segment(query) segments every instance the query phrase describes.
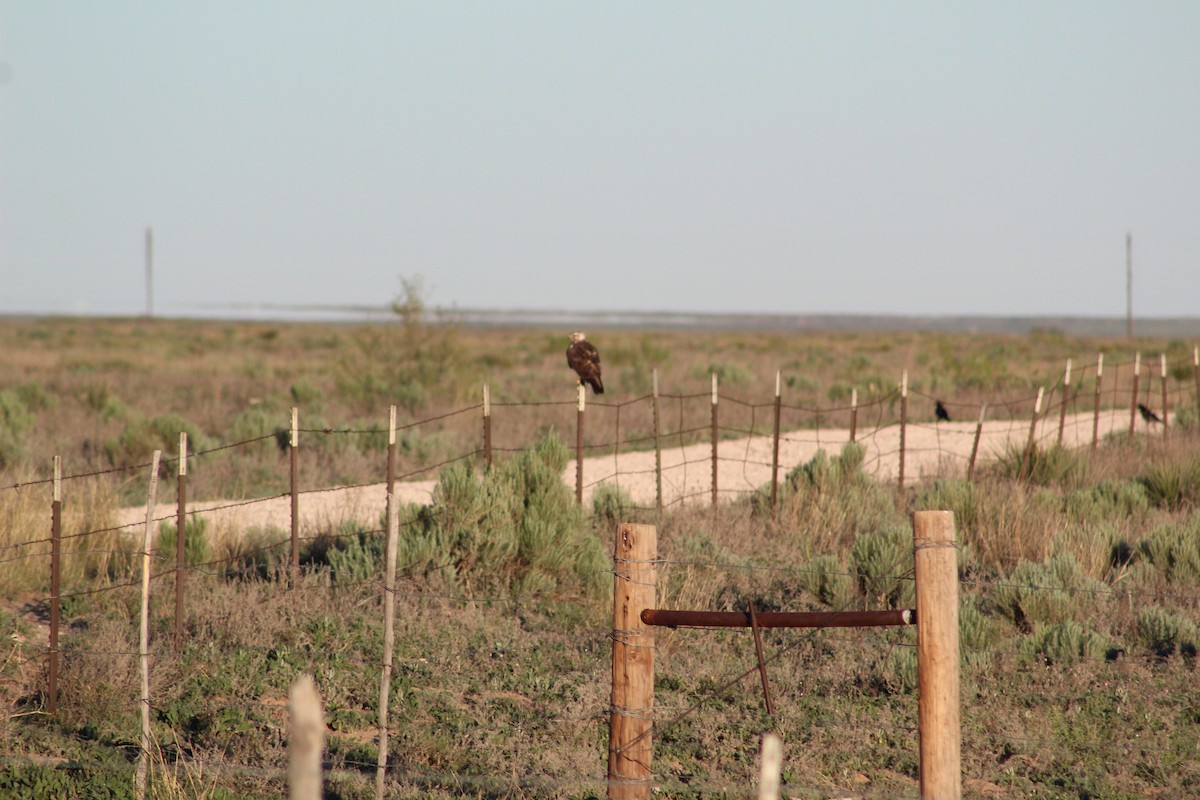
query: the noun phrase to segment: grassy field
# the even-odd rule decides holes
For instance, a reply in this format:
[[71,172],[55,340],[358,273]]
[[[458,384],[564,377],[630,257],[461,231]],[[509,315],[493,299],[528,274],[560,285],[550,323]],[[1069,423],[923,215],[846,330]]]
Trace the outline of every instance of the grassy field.
[[[116,532],[72,539],[64,575],[62,704],[56,717],[45,713],[47,583],[44,561],[17,544],[46,537],[46,491],[14,485],[47,477],[56,453],[70,475],[140,463],[156,447],[171,452],[182,429],[200,450],[279,432],[297,405],[305,427],[364,430],[350,445],[321,447],[304,469],[312,487],[379,479],[388,403],[420,420],[477,403],[486,382],[496,403],[562,403],[510,410],[497,440],[503,457],[485,477],[464,463],[444,470],[433,506],[404,509],[389,797],[598,797],[604,794],[610,647],[611,537],[617,519],[658,524],[662,608],[793,610],[908,607],[913,603],[910,513],[923,507],[954,510],[961,542],[964,777],[967,797],[1179,797],[1200,794],[1200,707],[1194,690],[1200,596],[1200,474],[1194,412],[1180,408],[1170,440],[1115,437],[1096,453],[1040,449],[1020,480],[1020,453],[1009,453],[969,483],[952,475],[899,493],[864,476],[857,447],[821,455],[787,475],[776,515],[752,497],[712,511],[685,508],[656,520],[609,492],[581,510],[560,479],[573,412],[574,380],[564,364],[565,332],[434,325],[413,305],[387,326],[79,319],[13,321],[0,324],[0,542],[4,591],[0,795],[19,797],[129,797],[138,739],[136,595],[134,545]],[[289,590],[275,531],[254,531],[217,553],[200,525],[187,539],[192,563],[183,643],[174,652],[170,573],[155,579],[151,712],[158,749],[151,789],[155,797],[277,797],[284,788],[287,686],[302,672],[316,676],[329,724],[327,797],[371,797],[375,760],[375,713],[382,645],[379,531],[337,528],[305,541],[301,586]],[[756,674],[734,681],[756,663],[748,631],[669,630],[657,638],[655,773],[668,797],[751,797],[758,735],[773,728],[784,735],[786,794],[796,797],[904,797],[916,794],[915,632],[898,630],[771,632],[765,636],[777,719],[766,717]],[[1175,383],[1192,381],[1190,342],[1081,340],[1049,331],[1027,335],[694,333],[589,330],[604,355],[606,400],[646,395],[656,368],[665,393],[704,394],[715,371],[726,395],[767,402],[780,369],[786,403],[815,408],[843,407],[852,388],[865,400],[888,394],[907,368],[914,393],[967,407],[1021,397],[1060,380],[1064,361],[1128,363],[1134,351],[1167,354]],[[217,454],[193,477],[194,499],[246,497],[283,490],[286,458],[270,441],[252,454]],[[63,511],[65,532],[104,529],[118,506],[144,499],[144,474],[115,473],[78,480]],[[409,435],[402,449],[402,472],[478,448],[478,419],[471,416]],[[913,403],[915,418],[932,420],[931,402]],[[171,551],[173,531],[163,531],[158,546]]]

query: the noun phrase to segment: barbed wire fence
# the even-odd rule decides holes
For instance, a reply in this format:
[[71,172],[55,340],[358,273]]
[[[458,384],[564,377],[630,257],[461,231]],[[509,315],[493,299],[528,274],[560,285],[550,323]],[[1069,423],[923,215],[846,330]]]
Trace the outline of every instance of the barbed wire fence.
[[[18,642],[26,660],[47,663],[43,709],[58,712],[60,660],[98,658],[127,664],[131,681],[139,650],[131,639],[101,650],[60,643],[61,608],[86,599],[131,606],[139,585],[136,559],[129,538],[145,525],[164,531],[175,524],[176,552],[151,551],[153,596],[167,596],[172,582],[177,599],[170,631],[157,625],[151,646],[156,667],[172,664],[184,638],[184,593],[188,574],[223,580],[273,579],[281,602],[303,584],[300,558],[305,549],[352,539],[383,537],[383,524],[336,528],[335,516],[315,520],[302,514],[309,500],[330,492],[356,494],[352,509],[364,519],[382,523],[388,493],[380,484],[371,481],[327,487],[304,487],[301,455],[303,439],[340,440],[388,435],[388,488],[430,476],[455,463],[490,468],[492,460],[524,452],[530,445],[506,438],[503,414],[529,412],[548,417],[542,428],[568,430],[575,411],[576,457],[563,476],[574,479],[580,501],[607,485],[628,493],[626,511],[655,512],[758,493],[775,503],[781,471],[789,471],[822,451],[858,441],[867,450],[862,469],[885,482],[974,474],[977,455],[989,461],[1005,455],[1004,448],[1061,447],[1094,452],[1101,441],[1125,442],[1140,432],[1169,440],[1171,422],[1200,409],[1200,362],[1196,363],[1194,388],[1162,359],[1156,382],[1140,362],[1066,368],[1059,382],[1036,395],[1020,392],[983,403],[954,401],[923,390],[911,390],[917,411],[909,418],[902,387],[880,390],[864,401],[821,408],[783,404],[778,387],[774,401],[756,403],[721,394],[714,375],[712,393],[658,394],[616,402],[484,402],[405,424],[390,429],[302,428],[295,413],[286,445],[276,432],[189,453],[183,436],[178,456],[162,458],[162,472],[177,476],[177,503],[153,506],[142,518],[89,528],[86,514],[72,531],[62,531],[62,503],[74,487],[97,482],[134,483],[152,464],[140,463],[63,475],[59,462],[53,476],[0,486],[0,495],[32,496],[52,509],[49,529],[0,546],[0,570],[20,570],[46,576],[24,610],[49,626],[46,644]],[[287,491],[241,500],[188,501],[187,469],[222,454],[261,450],[264,445],[288,453]],[[397,433],[476,414],[482,415],[480,444],[395,472]],[[188,521],[222,518],[256,518],[257,535],[240,543],[228,557],[196,561],[185,553]],[[603,786],[605,775],[512,781],[406,770],[396,776],[416,784],[520,788],[573,788]],[[514,602],[511,597],[438,592],[414,583],[411,591],[392,590],[410,602],[468,607],[483,603],[500,606]],[[1170,601],[1195,609],[1198,595],[1087,589],[1107,602]],[[606,703],[546,718],[545,727],[595,724],[608,718]],[[688,569],[740,570],[774,575],[772,567],[679,560],[662,563]],[[337,579],[336,590],[383,590],[379,574]],[[277,720],[284,711],[275,700],[241,697]],[[1029,591],[1083,592],[1078,588],[1032,584],[1017,587]],[[713,690],[721,693],[757,671],[756,664]],[[373,766],[342,757],[332,768],[360,771]],[[245,769],[245,774],[274,775],[286,767]],[[918,478],[904,474],[903,458],[914,458]],[[597,634],[592,649],[602,663],[605,637]],[[675,774],[657,775],[663,786],[680,785]],[[937,420],[932,408],[940,401],[951,419]],[[722,791],[687,781],[688,792]],[[989,648],[980,652],[991,657],[1022,656]],[[804,636],[839,640],[838,635],[816,630]],[[896,735],[913,735],[916,723],[896,728]],[[399,524],[406,530],[418,523],[414,513]],[[226,765],[204,770],[240,772],[242,767]],[[267,658],[276,645],[261,644],[257,649]],[[654,723],[666,727],[679,721],[665,716]],[[425,487],[415,498],[427,501],[432,491]],[[454,569],[452,563],[432,566],[433,571]],[[910,646],[898,637],[888,648]]]

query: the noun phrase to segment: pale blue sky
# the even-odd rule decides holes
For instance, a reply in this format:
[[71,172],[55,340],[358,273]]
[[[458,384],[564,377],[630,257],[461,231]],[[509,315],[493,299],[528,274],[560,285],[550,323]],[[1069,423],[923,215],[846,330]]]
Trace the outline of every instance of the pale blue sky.
[[143,244],[147,225],[155,234],[155,311],[190,315],[205,303],[387,303],[405,276],[422,275],[434,303],[493,308],[1122,316],[1125,309],[1125,233],[1134,234],[1135,310],[1140,317],[1200,314],[1200,2],[637,2],[571,3],[235,2],[0,2],[0,312],[138,313],[145,308]]

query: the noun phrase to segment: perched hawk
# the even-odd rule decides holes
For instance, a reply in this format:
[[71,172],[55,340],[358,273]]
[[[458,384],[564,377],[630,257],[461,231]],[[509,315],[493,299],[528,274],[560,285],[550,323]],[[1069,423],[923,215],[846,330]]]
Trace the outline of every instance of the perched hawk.
[[566,351],[568,365],[578,374],[580,384],[586,384],[591,386],[595,394],[602,394],[604,390],[601,378],[600,356],[597,349],[584,338],[584,332],[572,332],[571,337],[571,343]]
[[950,421],[950,416],[946,408],[941,400],[937,400],[935,407],[935,416],[938,421]]
[[1138,410],[1143,418],[1147,423],[1161,423],[1162,421],[1161,417],[1148,407],[1142,403],[1138,403],[1137,406]]

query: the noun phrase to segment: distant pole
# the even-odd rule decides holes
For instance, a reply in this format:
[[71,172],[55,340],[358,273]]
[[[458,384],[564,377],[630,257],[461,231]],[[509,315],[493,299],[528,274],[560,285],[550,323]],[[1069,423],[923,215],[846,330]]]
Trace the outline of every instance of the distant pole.
[[152,228],[147,227],[145,237],[145,277],[146,299],[146,318],[153,318],[153,280],[152,276],[153,266],[153,235]]
[[987,405],[984,403],[981,405],[967,472],[967,482],[973,481],[976,463],[985,417]]
[[1126,240],[1127,293],[1127,324],[1126,326],[1127,338],[1133,339],[1133,315],[1132,298],[1133,284],[1132,261],[1132,238],[1131,233],[1127,233]]

